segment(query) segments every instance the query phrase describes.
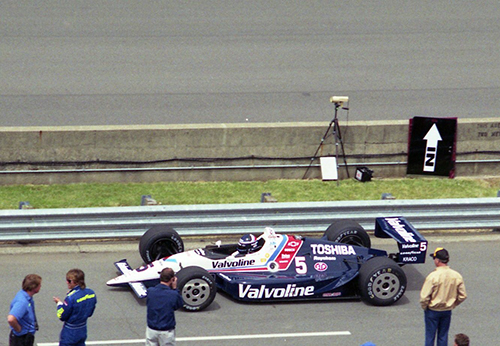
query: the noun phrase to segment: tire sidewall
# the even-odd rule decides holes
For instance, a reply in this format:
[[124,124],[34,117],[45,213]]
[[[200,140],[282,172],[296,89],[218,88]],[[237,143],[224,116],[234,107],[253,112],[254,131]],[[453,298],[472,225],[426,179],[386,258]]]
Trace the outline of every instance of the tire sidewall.
[[[370,304],[377,306],[385,306],[393,304],[403,297],[406,290],[407,280],[405,273],[394,261],[386,257],[376,257],[369,260],[360,267],[359,278],[360,292],[363,299]],[[381,276],[388,273],[392,274],[398,278],[399,282],[399,288],[397,293],[388,299],[382,299],[376,296],[373,290],[373,283]]]
[[178,233],[174,229],[170,227],[160,226],[155,226],[146,231],[140,240],[139,245],[139,252],[141,256],[145,263],[150,263],[157,259],[152,257],[152,249],[155,244],[160,241],[164,241],[169,242],[173,245],[174,252],[162,254],[161,258],[162,257],[166,257],[184,251],[184,244],[182,239]]
[[177,288],[181,294],[185,285],[191,280],[196,279],[200,279],[204,281],[208,284],[210,290],[208,299],[203,302],[202,304],[194,306],[187,305],[185,302],[184,306],[184,310],[194,312],[203,310],[209,306],[213,301],[215,297],[217,291],[215,282],[215,278],[209,272],[203,268],[195,266],[191,266],[182,269],[176,274],[177,278]]
[[372,247],[370,238],[368,234],[361,225],[354,221],[348,220],[340,220],[336,222],[331,224],[324,233],[324,237],[330,241],[349,244],[348,239],[353,236],[359,238],[362,244],[350,244],[361,246],[368,248]]

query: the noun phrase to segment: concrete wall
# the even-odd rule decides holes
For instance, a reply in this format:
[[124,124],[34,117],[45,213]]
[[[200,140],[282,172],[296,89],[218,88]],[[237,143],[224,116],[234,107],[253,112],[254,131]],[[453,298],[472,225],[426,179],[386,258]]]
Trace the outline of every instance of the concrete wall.
[[[286,123],[183,125],[82,127],[0,127],[0,184],[41,184],[87,182],[120,182],[189,181],[301,179],[329,126],[328,122],[315,123]],[[380,121],[352,122],[346,123],[340,122],[340,131],[351,178],[357,165],[366,164],[374,171],[374,177],[405,177],[408,143],[408,121]],[[497,167],[500,160],[500,119],[459,119],[458,124],[456,176],[497,175]],[[334,138],[330,131],[319,151],[318,156],[335,155]],[[316,159],[306,178],[322,178]],[[340,167],[339,173],[341,178],[347,178],[345,167]]]

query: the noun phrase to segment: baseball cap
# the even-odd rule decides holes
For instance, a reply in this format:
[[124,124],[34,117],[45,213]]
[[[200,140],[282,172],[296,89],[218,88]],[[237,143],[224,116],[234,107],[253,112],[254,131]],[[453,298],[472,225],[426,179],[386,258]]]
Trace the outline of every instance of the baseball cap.
[[439,247],[435,249],[434,253],[429,256],[433,258],[437,258],[440,260],[444,261],[448,261],[449,259],[449,254],[447,250],[441,247]]

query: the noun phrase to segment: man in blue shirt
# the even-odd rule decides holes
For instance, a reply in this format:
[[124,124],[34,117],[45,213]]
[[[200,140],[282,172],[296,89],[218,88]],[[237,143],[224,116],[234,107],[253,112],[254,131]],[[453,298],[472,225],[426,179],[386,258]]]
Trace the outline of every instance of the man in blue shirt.
[[33,296],[40,291],[42,278],[36,274],[29,274],[24,279],[22,285],[22,289],[17,293],[10,306],[10,311],[8,316],[8,320],[11,330],[9,337],[9,346],[34,346],[34,335],[38,327],[36,320],[35,307]]
[[56,297],[53,298],[57,305],[57,317],[65,323],[60,334],[60,346],[85,346],[85,341],[87,337],[87,319],[92,316],[97,302],[95,293],[92,289],[86,288],[84,272],[79,269],[72,269],[66,274],[66,278],[69,291],[64,301]]
[[160,274],[160,284],[148,289],[147,298],[147,319],[146,342],[146,346],[175,346],[175,328],[176,324],[174,311],[183,306],[183,301],[180,293],[177,289],[177,278],[174,272],[171,268],[164,268]]

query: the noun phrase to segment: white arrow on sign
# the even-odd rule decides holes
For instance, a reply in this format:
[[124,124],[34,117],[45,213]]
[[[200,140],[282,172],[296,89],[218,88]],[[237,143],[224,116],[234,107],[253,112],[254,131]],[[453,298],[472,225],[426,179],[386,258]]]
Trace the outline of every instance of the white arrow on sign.
[[425,154],[423,172],[434,172],[435,168],[437,152],[438,142],[443,140],[441,136],[435,123],[432,126],[423,139],[427,142]]

